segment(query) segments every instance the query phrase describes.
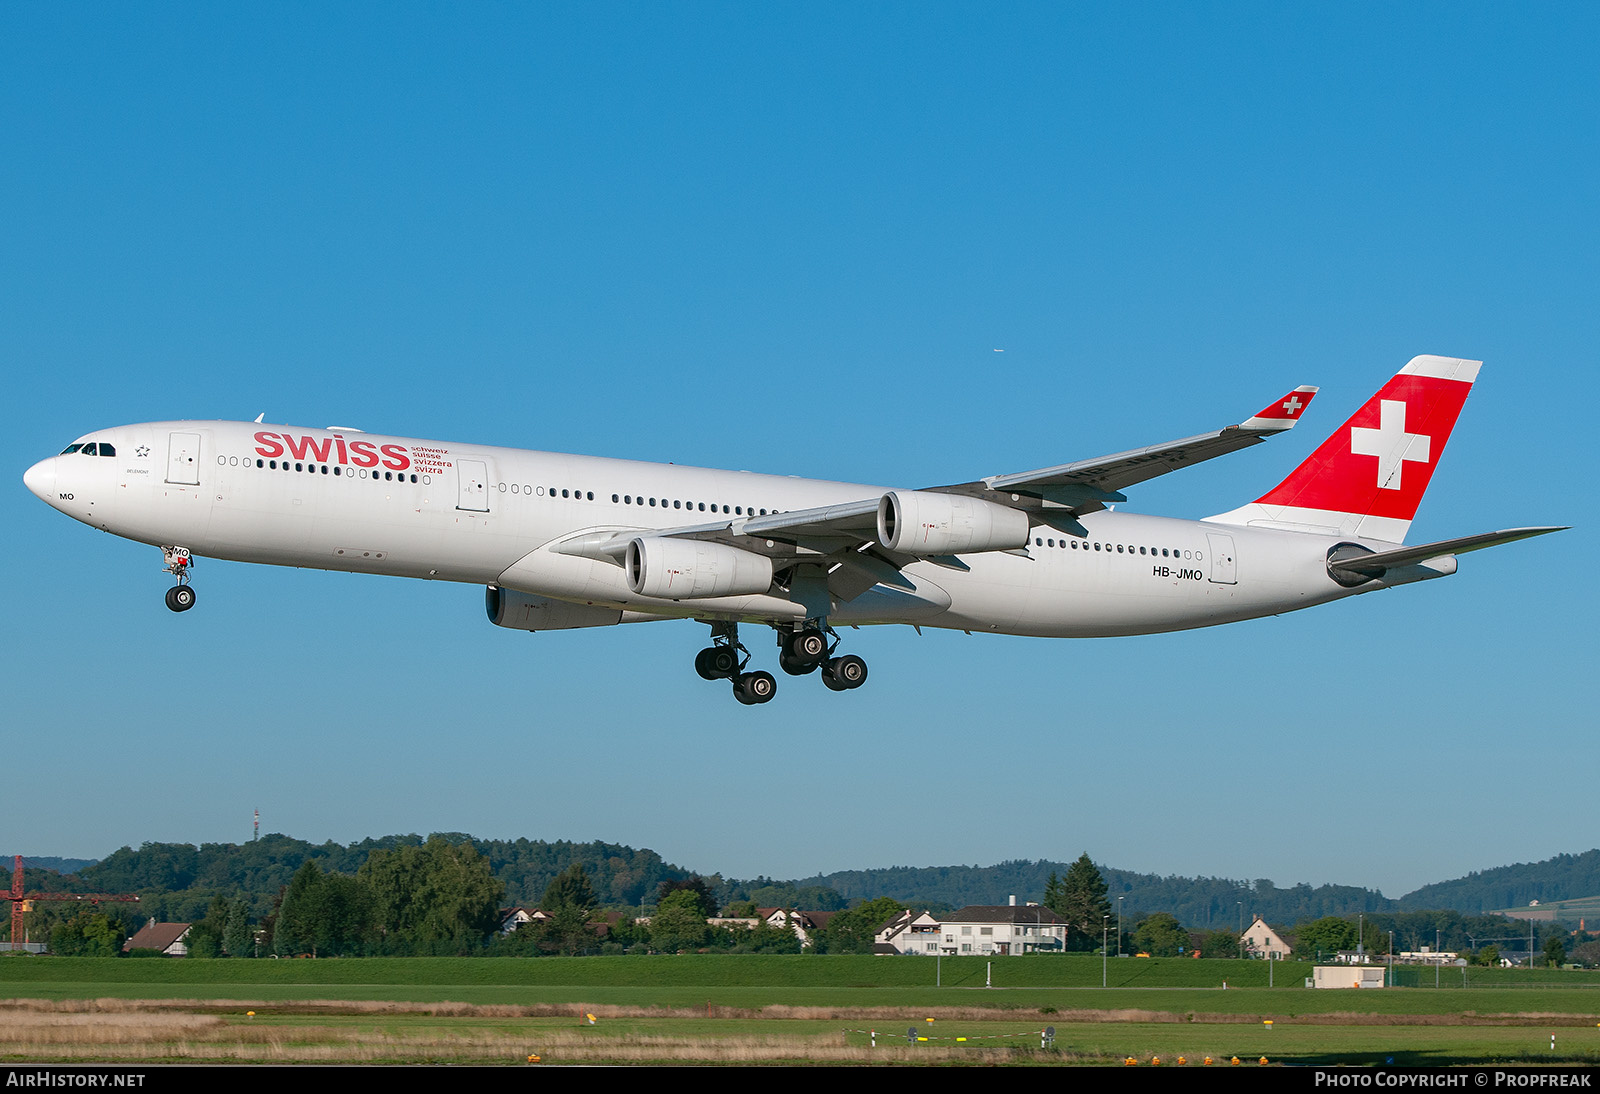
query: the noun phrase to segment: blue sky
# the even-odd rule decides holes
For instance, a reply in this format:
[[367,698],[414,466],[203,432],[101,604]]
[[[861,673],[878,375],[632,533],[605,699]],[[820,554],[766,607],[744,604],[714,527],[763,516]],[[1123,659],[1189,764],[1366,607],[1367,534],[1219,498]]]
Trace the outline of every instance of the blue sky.
[[[842,868],[1077,857],[1149,872],[1371,885],[1392,895],[1466,871],[1593,848],[1594,571],[1585,546],[1597,510],[1581,401],[1595,366],[1600,129],[1592,67],[1600,14],[1592,5],[1388,5],[521,5],[9,6],[0,13],[0,356],[7,380],[10,570],[2,679],[9,699],[7,845],[28,853],[98,857],[127,842],[244,840],[257,807],[265,828],[315,840],[437,830],[647,845],[690,869],[785,877]],[[77,526],[26,493],[21,471],[94,427],[166,418],[247,418],[917,487],[1062,462],[1217,428],[1301,382],[1323,387],[1300,429],[1270,444],[1132,489],[1126,509],[1197,517],[1231,508],[1274,484],[1406,360],[1424,352],[1487,362],[1410,537],[1416,542],[1523,524],[1574,524],[1573,532],[1467,556],[1455,578],[1269,620],[1174,636],[1068,642],[880,629],[848,634],[873,676],[849,696],[790,680],[770,706],[746,709],[690,670],[704,630],[688,622],[527,636],[489,626],[478,588],[201,561],[195,612],[167,613],[158,552]]]

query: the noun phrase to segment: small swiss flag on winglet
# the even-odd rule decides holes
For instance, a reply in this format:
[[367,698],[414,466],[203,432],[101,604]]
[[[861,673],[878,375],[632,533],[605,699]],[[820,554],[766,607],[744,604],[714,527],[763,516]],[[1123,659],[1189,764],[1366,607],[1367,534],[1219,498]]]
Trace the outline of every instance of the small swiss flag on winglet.
[[1241,428],[1263,430],[1289,428],[1299,418],[1319,389],[1314,386],[1301,386],[1275,401],[1241,424]]

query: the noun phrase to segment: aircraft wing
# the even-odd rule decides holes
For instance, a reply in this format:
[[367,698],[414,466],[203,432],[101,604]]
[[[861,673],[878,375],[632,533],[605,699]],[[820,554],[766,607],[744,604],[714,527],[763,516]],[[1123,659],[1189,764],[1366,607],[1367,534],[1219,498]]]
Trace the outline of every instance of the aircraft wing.
[[[560,553],[601,559],[620,565],[632,540],[641,535],[711,541],[772,557],[776,564],[808,563],[825,567],[833,593],[847,600],[878,583],[898,584],[900,568],[920,558],[954,569],[967,569],[957,554],[909,554],[890,550],[878,541],[879,495],[860,500],[803,510],[670,528],[595,531],[567,539],[551,548]],[[962,484],[930,488],[929,493],[967,495],[1006,508],[1026,511],[1055,526],[1086,534],[1074,517],[1104,508],[1105,503],[1125,500],[1119,488],[1247,447],[1293,427],[1318,388],[1302,385],[1242,422],[1215,432],[1084,461]]]
[[933,488],[937,492],[966,494],[1002,504],[1028,508],[1063,509],[1079,515],[1103,509],[1105,503],[1126,501],[1122,488],[1259,443],[1293,427],[1319,388],[1301,385],[1243,422],[1209,433],[1114,454],[1026,472],[990,477],[979,481]]

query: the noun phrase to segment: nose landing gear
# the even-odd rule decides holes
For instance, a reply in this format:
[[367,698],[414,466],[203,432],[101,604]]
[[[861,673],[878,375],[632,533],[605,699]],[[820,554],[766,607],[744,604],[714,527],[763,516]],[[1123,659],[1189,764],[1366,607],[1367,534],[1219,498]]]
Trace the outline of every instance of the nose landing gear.
[[165,594],[166,605],[172,612],[184,612],[193,607],[196,600],[195,590],[189,585],[189,572],[192,566],[192,558],[188,549],[180,546],[163,547],[163,554],[166,565],[163,570],[173,575],[176,583]]

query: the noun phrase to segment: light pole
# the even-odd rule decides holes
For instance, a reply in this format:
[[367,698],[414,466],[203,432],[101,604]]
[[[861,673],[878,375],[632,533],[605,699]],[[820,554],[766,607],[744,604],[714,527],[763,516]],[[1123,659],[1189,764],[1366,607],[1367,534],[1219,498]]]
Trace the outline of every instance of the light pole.
[[1123,935],[1123,902],[1126,896],[1119,896],[1117,913],[1119,926],[1119,940],[1118,953],[1119,959],[1122,955],[1121,946]]
[[1109,924],[1109,914],[1103,914],[1102,961],[1102,988],[1107,988],[1107,953],[1108,949],[1107,940],[1107,935]]

